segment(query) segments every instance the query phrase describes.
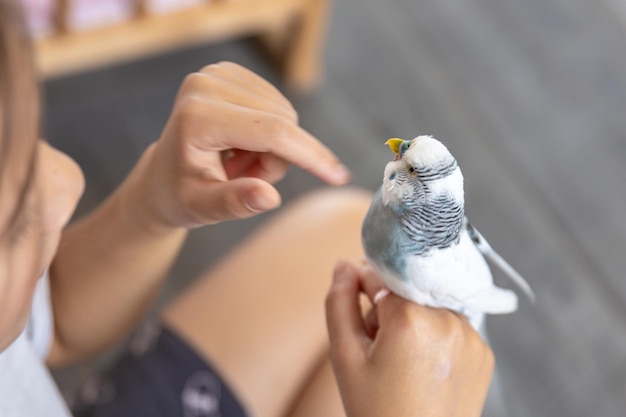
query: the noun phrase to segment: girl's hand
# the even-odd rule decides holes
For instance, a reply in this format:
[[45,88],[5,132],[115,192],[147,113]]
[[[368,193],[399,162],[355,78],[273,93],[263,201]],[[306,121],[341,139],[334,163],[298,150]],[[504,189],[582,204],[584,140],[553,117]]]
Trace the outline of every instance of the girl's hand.
[[341,261],[336,267],[333,284],[326,301],[327,317],[331,346],[331,357],[348,417],[412,416],[465,417],[480,416],[488,389],[494,365],[494,358],[490,349],[464,318],[444,309],[435,309],[418,305],[391,294],[382,299],[364,319],[361,313],[358,297],[362,291],[372,300],[381,286],[378,276],[367,266],[357,266]]
[[126,205],[134,214],[138,221],[154,226],[192,227],[247,217],[276,208],[280,205],[281,197],[272,184],[283,178],[290,163],[294,164],[333,185],[342,185],[349,181],[349,173],[332,152],[314,137],[298,126],[298,116],[288,100],[273,86],[252,72],[234,63],[222,62],[205,68],[186,77],[178,93],[171,116],[159,140],[148,149],[128,181],[132,186],[126,200],[131,200]]

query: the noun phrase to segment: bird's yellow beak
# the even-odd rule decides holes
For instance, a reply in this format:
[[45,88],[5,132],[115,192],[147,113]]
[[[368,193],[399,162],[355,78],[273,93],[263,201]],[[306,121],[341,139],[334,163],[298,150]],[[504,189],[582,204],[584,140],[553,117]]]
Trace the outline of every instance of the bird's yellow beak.
[[400,147],[404,141],[403,139],[399,138],[389,138],[385,143],[398,157],[400,154]]

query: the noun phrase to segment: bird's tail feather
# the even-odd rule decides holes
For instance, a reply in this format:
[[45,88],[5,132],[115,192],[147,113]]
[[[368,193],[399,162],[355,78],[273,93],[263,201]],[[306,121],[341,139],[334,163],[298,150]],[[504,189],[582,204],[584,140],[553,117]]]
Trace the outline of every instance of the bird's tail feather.
[[531,302],[535,302],[535,295],[532,289],[526,280],[500,255],[494,250],[488,242],[472,224],[466,218],[465,220],[466,228],[473,242],[486,259],[497,267],[527,295]]
[[464,304],[468,309],[482,312],[488,314],[507,314],[516,311],[518,306],[518,300],[517,296],[513,291],[496,287],[495,286],[478,293],[469,298],[463,300]]
[[518,272],[514,270],[506,260],[494,250],[490,248],[491,250],[484,253],[486,259],[499,267],[506,275],[512,281],[527,295],[531,302],[535,302],[535,295],[533,291],[528,283]]

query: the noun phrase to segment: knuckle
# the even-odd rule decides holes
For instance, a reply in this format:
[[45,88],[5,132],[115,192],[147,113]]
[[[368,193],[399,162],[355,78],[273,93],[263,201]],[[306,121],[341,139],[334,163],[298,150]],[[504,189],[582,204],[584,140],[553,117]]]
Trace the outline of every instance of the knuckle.
[[190,118],[195,118],[200,113],[200,109],[203,105],[202,101],[198,97],[194,95],[186,95],[180,99],[177,104],[176,115],[180,120],[187,120]]
[[274,170],[268,171],[267,169],[259,168],[251,174],[258,178],[262,179],[270,184],[274,184],[282,180],[286,175],[286,171],[278,170]]
[[488,369],[493,370],[495,366],[495,356],[491,348],[485,344],[483,350],[484,354],[485,362],[488,368]]
[[217,63],[216,66],[219,71],[231,72],[232,73],[243,74],[249,71],[246,68],[239,64],[235,62],[227,60],[222,60]]
[[469,322],[462,316],[457,313],[447,310],[446,310],[444,315],[445,319],[445,327],[447,334],[452,335],[450,337],[463,338],[465,333],[466,328],[469,327]]
[[333,293],[333,289],[331,288],[326,295],[324,301],[325,310],[327,313],[331,310],[334,303],[333,297],[334,297]]
[[325,305],[327,312],[332,313],[337,305],[341,303],[341,300],[352,297],[352,292],[350,287],[347,283],[339,282],[335,281],[332,285],[327,294],[325,300]]
[[327,320],[330,326],[330,323],[334,318],[335,294],[334,296],[331,289],[327,294],[324,301],[325,312]]
[[346,291],[344,286],[335,283],[330,289],[326,295],[325,304],[327,311],[331,311],[336,304],[338,300],[342,298]]
[[444,344],[451,355],[477,358],[479,362],[485,364],[490,369],[494,366],[495,360],[492,350],[477,331],[473,328],[467,320],[457,316],[456,320],[452,320],[449,325],[448,330],[445,334]]
[[483,358],[485,362],[492,367],[495,363],[495,357],[493,352],[491,348],[475,330],[471,329],[471,334],[468,338],[467,346],[469,344],[469,349],[473,352],[479,357]]
[[204,66],[200,71],[201,72],[206,74],[210,74],[217,75],[223,73],[227,71],[233,71],[240,66],[230,61],[224,60]]
[[420,318],[416,307],[413,303],[402,300],[398,300],[401,302],[395,304],[393,315],[394,313],[394,324],[400,332],[405,333],[407,332],[414,333],[419,326]]
[[182,83],[183,91],[187,92],[192,91],[198,88],[202,84],[202,79],[207,77],[205,75],[198,72],[194,72],[186,75]]
[[204,73],[214,73],[218,71],[219,71],[220,65],[221,63],[219,62],[217,63],[213,63],[202,67],[199,72]]
[[463,321],[454,313],[448,310],[443,309],[439,309],[433,313],[436,314],[436,319],[429,322],[430,330],[438,342],[440,349],[448,355],[454,355],[463,349],[466,342],[466,332],[463,325]]
[[455,342],[457,347],[461,349],[472,350],[476,350],[482,342],[480,337],[477,332],[473,329],[469,323],[464,323],[459,320],[459,323],[451,328],[450,339]]
[[220,218],[227,219],[231,219],[247,217],[251,214],[251,210],[246,206],[243,200],[243,196],[236,193],[231,193],[226,200],[219,214]]
[[185,139],[195,136],[195,132],[198,118],[196,106],[187,104],[180,108],[176,115],[175,122],[177,136],[183,141],[179,141],[179,146],[186,146]]
[[282,141],[287,141],[293,134],[293,126],[284,118],[277,115],[272,114],[267,116],[267,126],[268,132],[275,140]]
[[223,88],[221,79],[212,74],[200,72],[196,72],[187,75],[183,81],[180,97],[182,98],[189,97],[193,97],[199,100],[201,97],[205,97],[217,96]]
[[211,114],[214,109],[214,105],[211,100],[206,100],[197,95],[187,95],[178,102],[173,115],[175,123],[179,133],[185,134],[192,133],[197,133],[201,126],[204,131],[212,125],[210,123],[206,123],[207,115]]
[[325,298],[325,309],[327,313],[331,312],[336,302],[337,294],[337,292],[334,285],[328,292]]
[[259,159],[258,170],[258,175],[262,178],[269,182],[275,182],[281,180],[286,174],[288,167],[288,163],[282,159],[275,157],[271,154],[262,154]]
[[219,68],[224,68],[231,67],[231,68],[235,67],[239,67],[239,65],[231,61],[227,60],[221,60],[214,65]]
[[297,126],[299,123],[299,115],[297,111],[290,105],[286,110],[288,119],[289,119],[294,122]]

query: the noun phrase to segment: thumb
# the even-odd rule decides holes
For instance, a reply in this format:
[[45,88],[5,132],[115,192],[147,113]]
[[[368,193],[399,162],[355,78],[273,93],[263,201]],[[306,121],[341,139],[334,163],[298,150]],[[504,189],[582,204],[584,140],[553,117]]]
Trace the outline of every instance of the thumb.
[[339,261],[335,268],[332,285],[326,299],[326,309],[327,325],[329,334],[331,355],[340,366],[355,359],[365,355],[366,349],[367,331],[361,313],[359,302],[360,287],[358,271],[354,266],[346,261]]
[[260,179],[247,177],[223,181],[215,181],[202,190],[203,197],[199,217],[207,223],[213,223],[222,221],[246,218],[261,213],[277,208],[281,203],[281,197],[279,193],[272,185]]

